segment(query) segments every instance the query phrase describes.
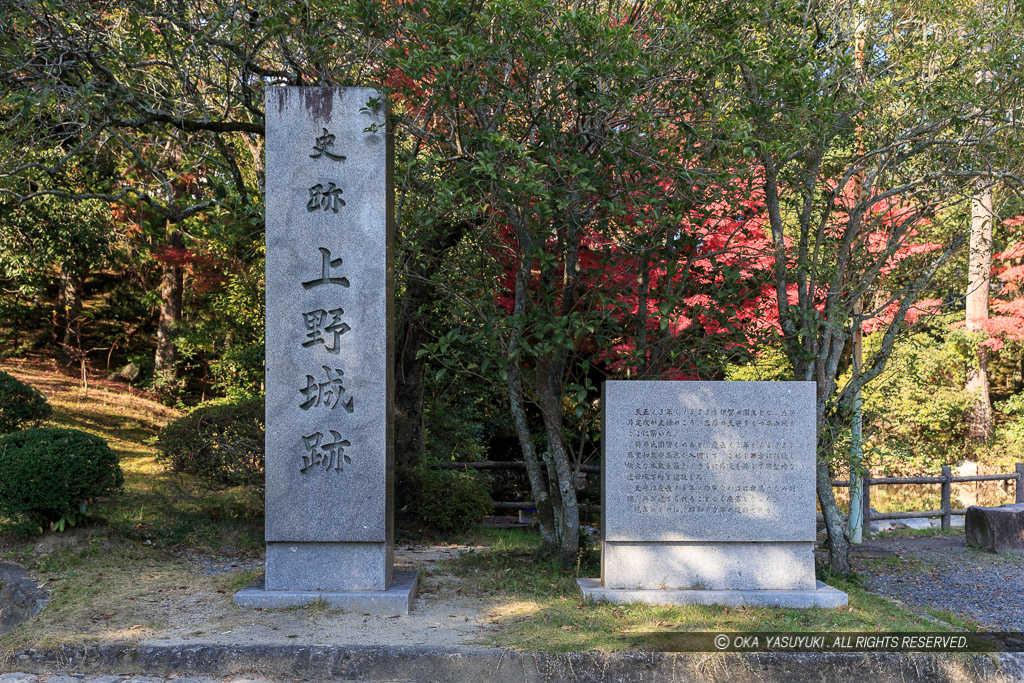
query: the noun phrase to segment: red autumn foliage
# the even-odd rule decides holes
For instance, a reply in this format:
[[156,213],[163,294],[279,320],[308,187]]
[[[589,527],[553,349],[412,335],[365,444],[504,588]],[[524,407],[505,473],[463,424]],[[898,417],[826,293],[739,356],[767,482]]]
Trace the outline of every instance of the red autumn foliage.
[[[639,192],[619,217],[602,216],[594,225],[614,225],[613,229],[591,230],[582,237],[578,255],[581,297],[578,306],[592,306],[592,311],[612,322],[613,344],[601,346],[586,337],[580,341],[581,351],[593,353],[593,360],[614,372],[624,372],[636,365],[642,324],[649,346],[662,341],[677,348],[671,362],[658,364],[659,375],[667,379],[698,379],[695,353],[710,346],[726,350],[754,349],[754,332],[772,324],[764,316],[763,300],[770,292],[768,279],[772,266],[761,201],[747,197],[733,202],[731,215],[724,201],[709,205],[667,229],[647,208]],[[517,253],[514,233],[507,225],[500,230],[501,243],[494,254],[504,268],[495,299],[506,314],[512,314]],[[536,270],[527,287],[533,299],[544,296],[540,273]],[[555,292],[547,310],[560,310],[561,292]],[[641,275],[646,263],[647,297],[641,295]],[[644,244],[644,258],[630,250],[629,244]],[[559,247],[553,239],[545,245],[550,253]],[[553,279],[561,283],[563,271],[560,266]]]
[[990,305],[991,311],[990,317],[981,323],[987,338],[980,344],[997,351],[1003,348],[1007,342],[1024,342],[1024,215],[1013,218],[1002,221],[1004,227],[1012,237],[1010,245],[1003,251],[993,255],[993,268],[992,273],[995,279],[1003,283],[1000,291]]

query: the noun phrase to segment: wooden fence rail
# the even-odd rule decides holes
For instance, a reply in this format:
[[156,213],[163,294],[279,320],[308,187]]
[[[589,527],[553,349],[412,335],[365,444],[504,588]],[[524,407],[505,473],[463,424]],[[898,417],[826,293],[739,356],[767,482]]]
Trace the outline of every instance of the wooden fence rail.
[[[863,532],[864,536],[870,535],[870,524],[872,520],[884,520],[905,519],[919,517],[930,518],[941,517],[941,528],[948,531],[951,527],[952,516],[962,516],[966,514],[966,509],[952,509],[951,504],[951,491],[953,483],[1015,480],[1015,502],[1024,504],[1024,463],[1015,463],[1015,472],[1010,474],[976,475],[953,477],[950,466],[942,466],[940,477],[907,477],[903,478],[887,477],[872,478],[869,474],[864,476],[862,498]],[[870,505],[870,486],[885,484],[895,485],[906,484],[941,484],[941,510],[892,513],[872,513]],[[832,481],[834,487],[849,487],[849,480]]]
[[[1015,473],[1006,474],[953,476],[950,466],[943,466],[939,477],[882,477],[872,478],[869,474],[864,476],[862,497],[863,509],[863,533],[865,537],[870,535],[870,521],[875,520],[888,520],[918,518],[941,518],[941,529],[950,530],[952,516],[964,516],[967,510],[951,508],[951,489],[953,483],[1015,480],[1015,503],[1024,503],[1024,463],[1015,463]],[[941,484],[941,510],[887,513],[872,513],[870,506],[870,486],[875,485],[901,485],[906,484]],[[525,463],[518,461],[485,461],[462,463],[452,462],[436,463],[435,467],[442,469],[474,469],[525,470]],[[533,510],[536,506],[535,502],[497,502],[493,504],[494,511]],[[599,465],[581,465],[578,471],[598,474],[602,471]],[[580,505],[581,509],[588,512],[601,512],[601,505]],[[849,480],[837,480],[832,482],[834,487],[849,487]]]

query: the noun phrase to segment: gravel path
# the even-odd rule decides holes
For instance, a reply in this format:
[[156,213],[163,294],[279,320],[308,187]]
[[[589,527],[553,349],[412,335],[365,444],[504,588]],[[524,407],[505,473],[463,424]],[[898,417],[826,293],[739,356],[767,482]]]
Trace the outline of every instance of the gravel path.
[[857,560],[855,566],[869,577],[868,585],[871,589],[916,607],[944,610],[960,615],[976,623],[983,629],[997,631],[1024,631],[1024,555],[992,554],[967,547],[963,536],[951,537],[929,537],[879,538],[870,540],[870,544],[895,550],[899,558],[897,562]]

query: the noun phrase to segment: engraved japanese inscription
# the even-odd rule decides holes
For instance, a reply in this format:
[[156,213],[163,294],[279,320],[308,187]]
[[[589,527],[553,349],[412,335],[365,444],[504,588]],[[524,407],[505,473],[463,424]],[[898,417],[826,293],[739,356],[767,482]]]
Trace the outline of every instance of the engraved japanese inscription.
[[[340,407],[347,413],[354,412],[355,402],[344,386],[344,372],[342,368],[321,365],[321,382],[312,374],[305,374],[305,387],[298,389],[302,399],[298,407],[304,411],[317,407],[333,410]],[[352,455],[344,450],[352,444],[336,430],[328,429],[334,440],[327,440],[322,432],[301,436],[304,449],[300,456],[299,472],[342,472],[344,463],[352,463]],[[341,320],[344,309],[339,306],[330,310],[320,309],[302,313],[304,338],[300,343],[302,348],[322,349],[336,355],[340,353],[342,334],[352,330],[351,326]],[[344,258],[333,257],[330,249],[322,246],[317,248],[320,254],[320,277],[300,282],[303,289],[308,290],[323,286],[351,287],[350,279],[340,274]],[[345,202],[340,197],[342,190],[331,181],[326,189],[320,183],[311,187],[307,210],[329,209],[337,214],[339,205],[344,206]],[[323,127],[323,134],[315,139],[313,159],[323,157],[333,160],[343,161],[347,157],[332,152],[336,137]],[[332,335],[329,344],[323,333]]]
[[[648,535],[641,540],[756,540],[769,537],[797,540],[813,529],[814,414],[806,409],[806,383],[728,382],[611,382],[606,385],[616,409],[605,412],[607,482],[606,495],[612,503],[606,520],[609,539],[634,540],[639,532]],[[764,400],[767,395],[780,395],[784,400]]]

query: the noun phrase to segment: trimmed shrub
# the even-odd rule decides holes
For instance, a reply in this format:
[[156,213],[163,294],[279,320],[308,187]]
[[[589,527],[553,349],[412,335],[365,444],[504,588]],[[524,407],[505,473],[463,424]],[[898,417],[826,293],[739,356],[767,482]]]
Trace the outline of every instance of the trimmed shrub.
[[73,524],[84,515],[88,504],[95,498],[121,487],[124,479],[116,457],[102,438],[73,429],[35,428],[0,436],[0,513],[15,520],[21,518],[41,527],[52,525],[62,530],[65,523]]
[[492,512],[492,500],[487,487],[474,473],[460,471],[428,469],[424,467],[398,467],[395,471],[396,516],[400,525],[408,528],[425,527],[447,532],[457,532],[467,530],[481,521],[483,517]]
[[168,424],[160,432],[157,443],[162,454],[158,458],[177,472],[190,474],[215,487],[242,486],[251,487],[262,496],[264,489],[264,401],[261,397],[238,400],[219,400],[202,404],[187,415]]
[[18,431],[27,427],[37,425],[51,414],[52,409],[40,392],[33,387],[4,372],[0,372],[0,435]]

